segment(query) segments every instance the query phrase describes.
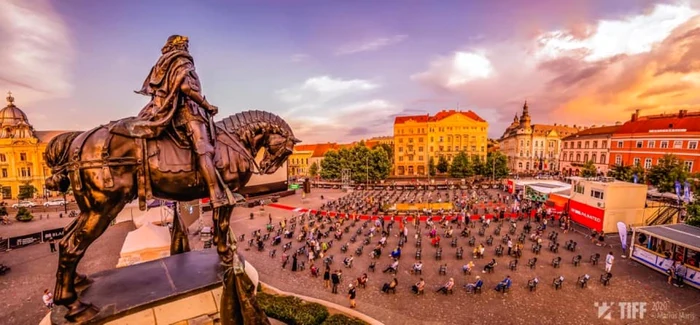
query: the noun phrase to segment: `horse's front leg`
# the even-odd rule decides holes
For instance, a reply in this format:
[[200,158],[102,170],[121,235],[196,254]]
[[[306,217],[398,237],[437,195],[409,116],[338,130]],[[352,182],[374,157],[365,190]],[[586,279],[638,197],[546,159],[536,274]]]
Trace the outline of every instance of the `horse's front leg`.
[[214,234],[213,241],[217,247],[217,253],[219,254],[221,261],[225,264],[230,264],[233,260],[233,256],[234,252],[229,248],[229,234],[230,218],[233,211],[233,206],[225,206],[214,209],[213,214],[214,228]]
[[187,228],[185,226],[180,214],[180,204],[181,203],[177,202],[174,208],[173,213],[173,228],[171,236],[171,240],[170,255],[175,255],[190,251],[189,241]]

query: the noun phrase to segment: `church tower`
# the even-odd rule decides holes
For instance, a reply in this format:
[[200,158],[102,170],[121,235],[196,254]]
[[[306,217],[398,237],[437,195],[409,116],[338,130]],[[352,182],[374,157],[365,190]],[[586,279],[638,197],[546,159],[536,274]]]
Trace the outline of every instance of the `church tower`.
[[520,127],[525,129],[529,129],[531,125],[531,119],[529,113],[527,102],[528,101],[525,101],[522,114],[520,118]]

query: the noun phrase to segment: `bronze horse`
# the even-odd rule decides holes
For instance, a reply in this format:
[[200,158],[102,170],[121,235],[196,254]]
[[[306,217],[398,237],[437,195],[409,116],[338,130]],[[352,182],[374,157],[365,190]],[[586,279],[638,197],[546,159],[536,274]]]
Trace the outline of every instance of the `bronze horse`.
[[[72,132],[59,135],[50,141],[45,152],[45,159],[53,175],[46,180],[46,188],[64,192],[71,186],[80,212],[79,216],[65,229],[65,234],[59,244],[59,262],[56,278],[54,303],[68,307],[67,320],[79,321],[88,319],[96,314],[95,307],[79,301],[76,287],[83,288],[91,283],[87,277],[76,272],[77,266],[90,244],[102,234],[127,203],[137,198],[143,199],[143,188],[147,186],[154,197],[176,201],[187,201],[209,197],[207,187],[191,165],[191,149],[175,143],[177,137],[167,134],[165,139],[146,140],[131,138],[110,133],[109,126],[101,126],[86,132]],[[286,122],[274,114],[258,111],[247,111],[230,116],[216,123],[216,150],[215,161],[222,180],[232,192],[238,191],[249,181],[253,173],[268,174],[274,173],[286,160],[293,150],[294,145],[299,142]],[[229,221],[234,207],[230,205],[215,209],[213,213],[214,229],[213,241],[223,264],[232,265],[237,258],[231,246],[234,239],[229,237]],[[262,162],[256,164],[255,155],[264,147],[265,151]],[[251,303],[243,301],[239,306]]]

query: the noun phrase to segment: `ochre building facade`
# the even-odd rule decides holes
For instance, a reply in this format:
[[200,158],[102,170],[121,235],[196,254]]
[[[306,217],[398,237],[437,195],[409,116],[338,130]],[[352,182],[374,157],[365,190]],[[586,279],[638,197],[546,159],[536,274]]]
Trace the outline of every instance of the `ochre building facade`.
[[399,116],[395,118],[394,127],[394,147],[393,172],[395,176],[428,176],[428,163],[431,157],[436,165],[440,156],[444,156],[451,164],[453,158],[460,152],[465,152],[470,158],[476,155],[485,160],[487,152],[488,138],[488,123],[472,111],[443,110],[434,115]]

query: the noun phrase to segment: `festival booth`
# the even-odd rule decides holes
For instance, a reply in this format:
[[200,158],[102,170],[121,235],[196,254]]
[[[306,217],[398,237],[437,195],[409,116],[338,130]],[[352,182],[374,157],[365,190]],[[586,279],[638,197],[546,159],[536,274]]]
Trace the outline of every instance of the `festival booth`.
[[663,225],[640,227],[633,228],[632,243],[630,250],[631,259],[636,261],[659,272],[666,274],[667,270],[672,266],[674,261],[683,262],[687,271],[684,279],[684,283],[700,289],[700,228],[684,224],[672,224],[668,225]]
[[158,226],[151,223],[145,223],[142,227],[128,233],[121,250],[117,267],[123,267],[169,256],[170,252],[170,233],[167,227]]
[[638,184],[617,181],[611,178],[603,178],[594,180],[581,180],[574,183],[568,207],[569,215],[572,221],[590,229],[612,233],[618,233],[617,223],[621,222],[633,226],[642,225],[644,221],[647,186],[643,184]]

